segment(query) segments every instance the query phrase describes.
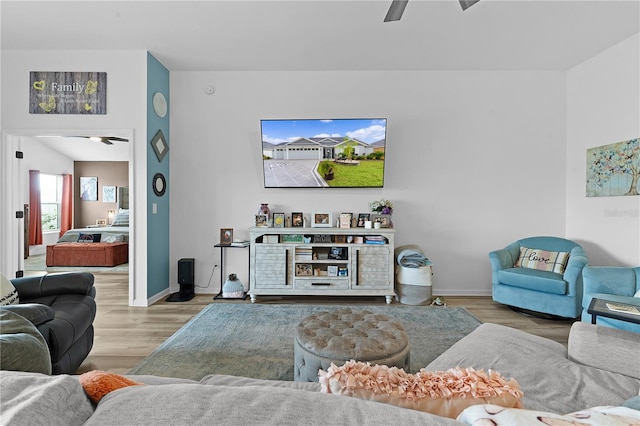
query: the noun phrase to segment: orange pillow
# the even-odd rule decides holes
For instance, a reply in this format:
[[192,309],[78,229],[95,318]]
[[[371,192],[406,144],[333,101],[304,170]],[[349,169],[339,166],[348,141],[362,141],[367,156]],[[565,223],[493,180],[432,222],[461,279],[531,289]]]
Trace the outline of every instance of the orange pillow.
[[490,370],[486,373],[482,370],[476,370],[472,368],[453,368],[444,372],[428,372],[423,369],[415,374],[406,373],[403,369],[381,365],[372,365],[350,360],[341,367],[332,364],[327,372],[319,369],[319,380],[322,392],[349,396],[391,404],[406,408],[413,409],[455,419],[466,408],[473,405],[490,403],[508,408],[523,408],[520,398],[524,395],[515,379],[507,381],[497,372]]
[[143,385],[143,383],[136,382],[121,375],[99,370],[94,370],[80,375],[79,380],[89,398],[95,403],[97,403],[106,395],[110,392],[125,387],[139,385]]

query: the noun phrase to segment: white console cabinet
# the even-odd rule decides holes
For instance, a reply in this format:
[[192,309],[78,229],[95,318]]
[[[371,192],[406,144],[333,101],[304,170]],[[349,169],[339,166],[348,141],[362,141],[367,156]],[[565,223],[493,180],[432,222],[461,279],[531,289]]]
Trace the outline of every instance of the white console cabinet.
[[253,303],[261,295],[383,296],[389,304],[395,295],[394,288],[394,229],[336,228],[287,228],[254,227],[250,229],[250,289],[249,294]]

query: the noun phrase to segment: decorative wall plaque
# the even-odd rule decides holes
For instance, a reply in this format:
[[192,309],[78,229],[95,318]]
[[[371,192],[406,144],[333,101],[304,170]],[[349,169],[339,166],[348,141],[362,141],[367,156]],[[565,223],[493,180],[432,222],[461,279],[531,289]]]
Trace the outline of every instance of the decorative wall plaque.
[[29,113],[34,114],[85,114],[89,115],[106,114],[107,110],[106,100],[107,96],[107,72],[35,72],[31,71],[30,75],[29,98]]

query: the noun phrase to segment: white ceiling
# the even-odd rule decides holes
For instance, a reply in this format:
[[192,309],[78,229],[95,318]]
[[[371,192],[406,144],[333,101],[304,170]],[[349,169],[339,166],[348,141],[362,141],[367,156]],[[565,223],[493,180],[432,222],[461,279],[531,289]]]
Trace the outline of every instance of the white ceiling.
[[75,161],[129,161],[129,142],[114,141],[112,145],[107,145],[101,142],[78,137],[40,136],[35,136],[38,140],[69,158]]
[[401,21],[382,23],[392,0],[184,1],[6,1],[0,1],[1,23],[1,45],[3,50],[148,50],[172,71],[247,70],[566,70],[640,31],[640,0],[483,0],[463,12],[457,0],[410,0]]
[[[463,12],[457,0],[410,0],[401,21],[382,23],[391,0],[183,1],[58,1],[0,0],[0,45],[3,50],[148,50],[171,71],[257,71],[270,70],[293,71],[314,70],[567,70],[640,31],[640,0],[483,0]],[[128,143],[109,146],[83,139],[71,141],[48,139],[73,159],[89,161],[128,159]],[[85,148],[90,146],[92,154],[85,153]]]

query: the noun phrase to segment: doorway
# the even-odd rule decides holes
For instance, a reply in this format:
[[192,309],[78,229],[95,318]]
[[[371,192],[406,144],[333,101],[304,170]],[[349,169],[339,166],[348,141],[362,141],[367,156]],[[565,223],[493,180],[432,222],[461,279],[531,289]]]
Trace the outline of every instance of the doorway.
[[[127,183],[131,197],[135,194],[133,186],[134,169],[133,130],[95,129],[74,130],[54,129],[44,130],[10,130],[3,132],[3,150],[0,156],[2,160],[3,180],[2,193],[3,205],[1,229],[3,234],[12,236],[2,240],[0,249],[2,269],[8,273],[39,274],[32,268],[43,269],[47,272],[60,272],[64,269],[49,270],[43,267],[45,244],[36,251],[38,257],[37,262],[25,258],[28,240],[25,236],[25,220],[16,220],[15,212],[21,211],[29,203],[28,194],[28,173],[30,168],[39,169],[43,172],[49,172],[55,169],[56,158],[68,158],[71,165],[78,161],[125,161],[128,172]],[[129,264],[111,272],[126,273],[128,277],[129,305],[133,299],[135,287],[134,283],[135,247],[134,232],[129,232]],[[117,145],[115,150],[105,151],[106,144],[98,140],[91,140],[88,136],[109,134],[130,142],[119,141],[122,145]],[[134,217],[134,202],[132,197],[130,216]],[[17,152],[21,153],[22,158],[16,162]],[[68,267],[69,270],[82,270],[82,268]],[[104,272],[104,268],[98,268],[94,272]],[[74,204],[80,201],[74,195]],[[57,235],[53,234],[53,238],[57,241]],[[74,216],[74,225],[78,224]],[[79,177],[73,176],[76,182]],[[55,150],[58,154],[52,155]],[[114,141],[110,146],[116,145]]]

